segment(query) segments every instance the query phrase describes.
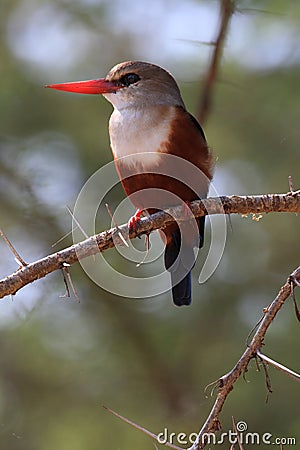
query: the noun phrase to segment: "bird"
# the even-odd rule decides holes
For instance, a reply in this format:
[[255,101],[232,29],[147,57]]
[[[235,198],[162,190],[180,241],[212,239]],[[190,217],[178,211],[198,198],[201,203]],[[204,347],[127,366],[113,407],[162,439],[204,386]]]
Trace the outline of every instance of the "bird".
[[[189,210],[189,204],[194,200],[207,197],[209,186],[213,176],[214,164],[213,152],[208,145],[202,128],[194,116],[187,111],[177,83],[169,71],[155,64],[142,61],[127,61],[118,64],[111,69],[105,78],[90,80],[46,85],[47,88],[84,94],[99,94],[106,98],[112,105],[114,109],[109,121],[110,142],[116,168],[125,192],[137,209],[136,213],[129,222],[130,226],[134,227],[145,210],[149,213],[177,205],[182,201]],[[195,263],[194,249],[203,247],[205,216],[193,220],[196,224],[196,232],[191,230],[190,221],[186,221],[180,226],[175,222],[159,231],[165,244],[164,257],[165,268],[171,275],[172,296],[175,306],[191,305],[192,299],[192,283],[191,270]]]

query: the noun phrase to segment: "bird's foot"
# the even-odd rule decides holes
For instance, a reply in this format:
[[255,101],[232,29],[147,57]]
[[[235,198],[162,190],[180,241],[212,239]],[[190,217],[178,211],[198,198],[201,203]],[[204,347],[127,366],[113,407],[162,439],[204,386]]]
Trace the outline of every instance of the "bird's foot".
[[144,210],[142,209],[138,209],[133,216],[129,219],[128,224],[129,231],[136,231],[136,228],[137,224],[141,218],[142,214],[143,216]]

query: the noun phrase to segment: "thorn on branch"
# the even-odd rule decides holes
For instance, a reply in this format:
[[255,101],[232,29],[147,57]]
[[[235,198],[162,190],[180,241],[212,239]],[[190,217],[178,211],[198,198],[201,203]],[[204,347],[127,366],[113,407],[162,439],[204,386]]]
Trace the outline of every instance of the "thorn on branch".
[[[79,229],[85,237],[87,240],[89,237],[88,235],[81,225],[75,216],[72,210],[67,205],[66,208],[69,213],[71,216],[73,221],[75,222],[76,226],[75,228],[66,235],[67,236],[75,229]],[[96,258],[94,254],[92,256],[95,263],[96,259]],[[57,242],[59,242],[58,240]]]
[[249,8],[244,7],[246,8],[237,8],[236,11],[237,12],[241,14],[247,13],[247,14],[251,13],[258,14],[264,14],[276,16],[280,16],[284,14],[280,12],[269,11],[271,10],[266,10],[258,8],[253,8],[247,7]]
[[[265,376],[266,387],[267,387],[266,403],[268,403],[269,397],[269,395],[273,392],[272,389],[271,384],[271,380],[269,375],[267,363],[264,358],[262,358],[259,356],[261,352],[257,351],[255,357],[255,358],[259,357],[263,367],[264,372]],[[259,369],[259,365],[257,361],[257,366]]]
[[268,364],[272,365],[273,367],[282,372],[286,374],[295,381],[300,382],[300,374],[297,374],[299,373],[293,371],[280,363],[279,363],[275,361],[269,357],[261,353],[259,349],[256,352],[256,356],[261,360]]
[[246,368],[243,370],[243,381],[244,379],[245,383],[249,383],[249,382],[246,377],[246,373],[248,372],[248,367],[244,367]]
[[63,275],[63,279],[66,290],[64,294],[59,296],[61,298],[69,298],[71,297],[70,293],[69,284],[74,295],[78,302],[80,304],[80,300],[77,292],[72,280],[69,269],[70,265],[69,263],[63,262],[61,267],[62,275]]
[[72,234],[72,231],[69,231],[69,232],[65,234],[55,242],[52,245],[51,243],[51,248],[53,248],[61,242],[71,234]]
[[288,178],[289,186],[289,190],[292,194],[294,191],[294,186],[292,176],[290,176]]
[[[246,346],[249,347],[250,343],[251,340],[257,329],[261,323],[264,317],[263,315],[261,318],[250,331],[247,337],[246,342]],[[264,308],[263,311],[264,315],[267,311],[267,308]]]
[[86,238],[90,237],[88,235],[83,228],[79,222],[76,218],[74,214],[71,209],[67,206],[66,207],[67,211],[68,211],[72,218],[72,219],[80,230],[85,237]]
[[240,450],[244,450],[244,448],[241,441],[239,432],[238,432],[235,420],[233,416],[232,417],[232,422],[234,431],[236,435],[239,447]]
[[228,219],[229,227],[232,234],[233,232],[233,226],[232,222],[231,215],[229,212],[226,216]]
[[294,286],[296,285],[296,286],[300,287],[300,284],[294,275],[290,275],[289,279],[291,294],[290,294],[293,300],[295,311],[296,316],[299,322],[300,322],[300,312],[298,307],[294,290]]
[[[71,216],[72,220],[74,221],[76,225],[73,229],[74,230],[78,228],[81,231],[85,238],[87,238],[89,237],[79,222],[76,218],[73,212],[67,204],[66,207],[66,208],[68,212]],[[71,234],[72,234],[72,230],[65,234],[50,246],[53,248],[54,247],[61,242]]]
[[[143,427],[130,420],[106,406],[102,405],[103,408],[118,418],[150,437],[156,442],[160,442],[159,439],[158,435],[155,434]],[[173,444],[169,442],[165,442],[164,445],[175,450],[184,450],[180,447],[176,446]]]
[[[66,291],[64,291],[66,292],[58,297],[62,298],[70,298],[70,292],[67,280],[66,278],[65,269],[66,268],[62,267],[61,270],[62,271],[63,279]],[[66,264],[65,262],[64,264]]]
[[145,236],[146,242],[145,240],[146,252],[144,258],[138,263],[136,265],[137,269],[138,268],[145,263],[145,261],[149,253],[150,249],[150,234],[146,234]]
[[0,227],[0,234],[6,244],[15,256],[15,260],[20,267],[24,267],[28,265],[20,255],[10,241],[2,229]]
[[109,214],[113,224],[115,227],[121,240],[125,246],[129,248],[129,244],[126,241],[126,240],[123,235],[114,217],[108,204],[107,202],[105,205],[108,212],[108,214]]

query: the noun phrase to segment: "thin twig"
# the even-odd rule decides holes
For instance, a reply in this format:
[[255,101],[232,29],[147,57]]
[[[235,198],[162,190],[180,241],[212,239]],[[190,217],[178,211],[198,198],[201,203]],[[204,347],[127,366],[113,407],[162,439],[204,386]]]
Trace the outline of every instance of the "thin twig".
[[[0,299],[7,295],[13,295],[20,289],[28,284],[57,270],[61,269],[63,262],[71,265],[79,260],[102,252],[122,242],[118,233],[122,232],[131,239],[142,235],[146,235],[157,229],[161,229],[175,222],[183,222],[191,219],[187,216],[185,207],[179,206],[155,213],[149,216],[141,218],[136,224],[134,228],[129,230],[127,225],[118,226],[119,230],[113,228],[100,233],[62,250],[37,261],[22,267],[12,274],[0,280]],[[249,214],[279,212],[289,212],[293,213],[300,212],[300,191],[284,194],[273,194],[253,196],[224,196],[194,201],[190,203],[190,208],[195,217],[201,217],[206,215],[223,214]]]

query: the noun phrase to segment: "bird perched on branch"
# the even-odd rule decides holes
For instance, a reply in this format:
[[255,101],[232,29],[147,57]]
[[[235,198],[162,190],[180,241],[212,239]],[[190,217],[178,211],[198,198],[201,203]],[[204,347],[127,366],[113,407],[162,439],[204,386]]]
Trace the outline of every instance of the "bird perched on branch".
[[[48,85],[49,88],[84,94],[102,94],[115,108],[111,116],[109,126],[110,141],[116,167],[125,192],[138,211],[130,221],[130,226],[134,227],[144,210],[152,212],[185,202],[187,211],[189,202],[207,196],[213,169],[213,159],[201,127],[195,118],[187,112],[176,81],[169,72],[156,65],[145,62],[131,61],[121,63],[112,68],[105,78],[85,81]],[[205,217],[193,219],[197,227],[192,227],[190,222],[175,223],[163,229],[160,233],[165,243],[165,266],[171,275],[173,302],[178,306],[191,304],[191,270],[195,263],[194,248],[203,246]]]

